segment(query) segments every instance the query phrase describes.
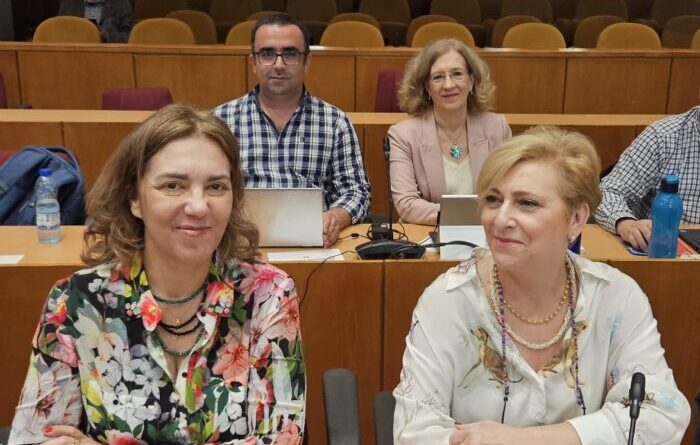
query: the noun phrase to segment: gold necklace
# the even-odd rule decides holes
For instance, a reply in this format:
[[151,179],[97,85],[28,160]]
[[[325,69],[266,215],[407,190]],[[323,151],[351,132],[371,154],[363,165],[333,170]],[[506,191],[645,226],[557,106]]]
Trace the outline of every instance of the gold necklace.
[[517,318],[529,324],[538,325],[542,325],[547,323],[551,321],[561,310],[566,302],[569,292],[569,284],[567,280],[564,292],[555,309],[552,313],[545,317],[541,318],[529,318],[525,317],[521,314],[504,298],[504,303],[506,308]]
[[[451,144],[451,146],[448,151],[450,157],[455,161],[459,161],[467,151],[461,147],[457,142],[453,141],[449,134],[441,127],[434,115],[434,119],[437,129],[440,130]],[[464,127],[465,131],[466,133],[466,127]]]
[[[513,331],[505,320],[503,320],[504,329],[513,340],[529,349],[536,350],[543,350],[548,348],[560,341],[570,324],[570,314],[568,310],[558,331],[552,338],[540,343],[529,341],[521,337]],[[495,312],[499,314],[498,307],[499,307],[497,294],[503,295],[503,290],[498,275],[496,263],[494,262],[491,267],[490,299]],[[568,260],[566,264],[567,270],[567,287],[569,290],[573,279],[573,267],[569,267]],[[504,298],[500,299],[505,302]]]

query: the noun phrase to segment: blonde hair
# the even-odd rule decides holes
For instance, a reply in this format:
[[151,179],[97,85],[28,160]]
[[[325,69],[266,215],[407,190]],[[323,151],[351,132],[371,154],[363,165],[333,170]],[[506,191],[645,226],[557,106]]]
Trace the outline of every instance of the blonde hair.
[[439,39],[426,46],[414,58],[409,61],[398,91],[398,97],[400,109],[408,114],[416,115],[430,108],[432,104],[426,88],[431,67],[439,57],[453,50],[460,54],[464,59],[469,73],[474,80],[473,94],[469,95],[467,105],[468,111],[492,111],[495,100],[495,86],[492,80],[489,67],[477,54],[462,42],[456,39]]
[[560,176],[558,183],[558,191],[571,213],[582,203],[587,203],[592,214],[600,203],[602,194],[599,187],[600,161],[592,141],[587,137],[575,131],[570,131],[550,126],[537,126],[504,142],[488,156],[483,165],[477,184],[478,195],[482,196],[520,163],[528,161],[539,161],[550,162]]
[[253,259],[257,254],[258,232],[254,225],[243,216],[242,211],[244,192],[244,182],[240,167],[239,150],[235,139],[228,127],[210,112],[198,110],[182,105],[170,105],[155,113],[135,128],[119,145],[110,157],[87,196],[87,211],[89,224],[84,235],[85,245],[81,258],[89,266],[116,261],[128,264],[134,255],[141,254],[144,247],[144,226],[142,220],[131,214],[131,202],[137,198],[139,187],[150,159],[170,142],[194,135],[203,135],[219,145],[229,162],[233,197],[232,211],[228,223],[217,250],[222,259],[226,261],[232,258]]

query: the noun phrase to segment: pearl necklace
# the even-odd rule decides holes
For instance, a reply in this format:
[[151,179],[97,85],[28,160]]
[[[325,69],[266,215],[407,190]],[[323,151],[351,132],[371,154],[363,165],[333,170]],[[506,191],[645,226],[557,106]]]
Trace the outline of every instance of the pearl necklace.
[[518,311],[504,298],[504,303],[506,308],[517,318],[526,323],[536,325],[540,325],[545,324],[552,320],[561,310],[566,302],[569,292],[569,285],[568,280],[564,292],[557,306],[553,312],[545,317],[541,318],[530,318],[524,316]]
[[[505,331],[513,340],[529,349],[536,350],[545,350],[561,340],[570,324],[571,319],[569,310],[567,311],[560,327],[556,334],[548,340],[540,343],[528,341],[517,334],[513,331],[508,323],[503,320]],[[491,302],[495,311],[499,312],[499,306],[506,306],[505,299],[503,296],[503,290],[498,275],[498,270],[495,262],[491,265],[490,296]],[[573,270],[567,262],[567,270],[568,274],[566,287],[568,295],[571,284],[573,280],[572,274]],[[558,309],[552,317],[560,310]]]

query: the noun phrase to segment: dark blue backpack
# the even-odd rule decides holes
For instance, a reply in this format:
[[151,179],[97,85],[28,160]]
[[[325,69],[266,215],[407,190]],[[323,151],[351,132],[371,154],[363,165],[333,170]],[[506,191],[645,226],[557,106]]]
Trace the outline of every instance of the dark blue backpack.
[[35,194],[34,189],[40,168],[51,168],[53,172],[52,177],[58,187],[58,201],[60,205],[61,225],[80,225],[85,223],[85,206],[84,183],[77,159],[67,148],[30,146],[23,149],[5,161],[0,168],[0,225],[35,225]]

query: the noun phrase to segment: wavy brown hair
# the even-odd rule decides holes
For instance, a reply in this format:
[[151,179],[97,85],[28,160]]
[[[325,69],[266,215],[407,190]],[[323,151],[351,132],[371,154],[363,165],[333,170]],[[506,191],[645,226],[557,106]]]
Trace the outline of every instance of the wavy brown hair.
[[464,59],[469,73],[474,79],[473,93],[468,96],[467,107],[469,111],[479,112],[492,110],[495,102],[495,86],[492,80],[489,67],[476,53],[459,40],[450,38],[437,40],[425,47],[412,59],[408,62],[405,74],[400,84],[398,95],[399,106],[401,110],[411,115],[417,115],[433,106],[427,91],[427,84],[431,68],[437,59],[451,50],[457,51]]
[[119,261],[127,265],[133,256],[142,253],[144,246],[144,226],[142,220],[131,214],[131,202],[138,197],[138,191],[149,161],[166,145],[173,141],[195,135],[203,135],[219,145],[229,162],[233,199],[231,215],[217,250],[222,260],[227,261],[233,258],[250,260],[256,257],[259,236],[256,227],[243,216],[244,182],[240,167],[240,160],[237,142],[226,124],[207,111],[198,110],[182,105],[170,105],[155,113],[139,125],[122,141],[110,157],[87,196],[88,226],[84,235],[85,245],[81,258],[88,265],[92,266],[103,263]]

